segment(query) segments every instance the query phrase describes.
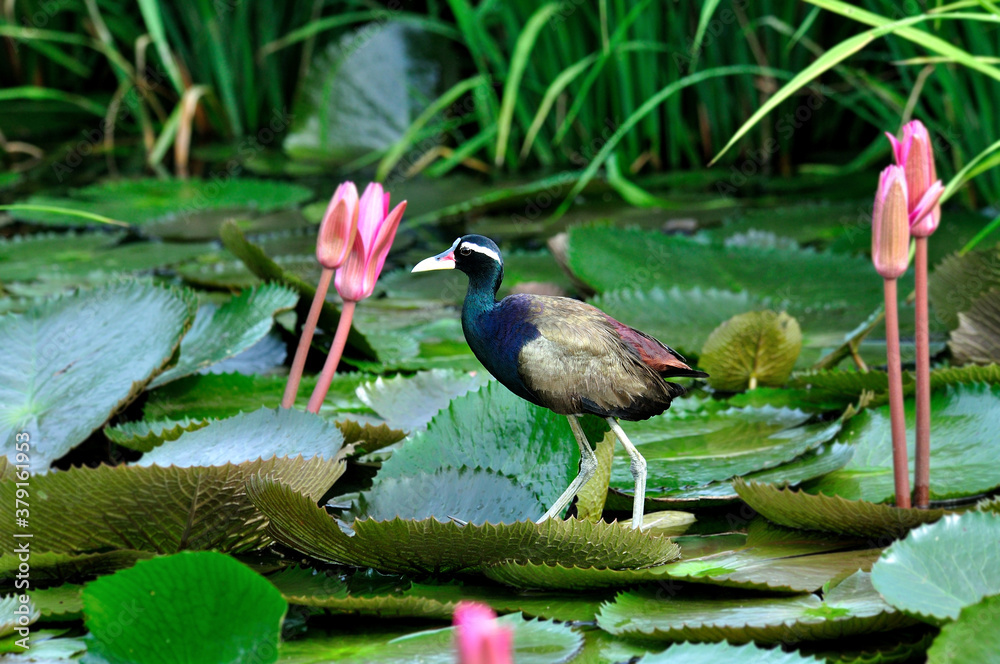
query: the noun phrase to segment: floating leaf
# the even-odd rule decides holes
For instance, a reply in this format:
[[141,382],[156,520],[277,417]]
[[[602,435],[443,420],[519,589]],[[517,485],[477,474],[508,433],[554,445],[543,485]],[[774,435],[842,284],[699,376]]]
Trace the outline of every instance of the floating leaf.
[[695,288],[684,290],[675,285],[667,291],[657,286],[648,291],[629,289],[604,293],[594,298],[590,302],[613,317],[654,337],[665,341],[685,355],[697,355],[712,331],[725,321],[738,314],[762,308],[764,301],[744,291],[737,293],[724,290]]
[[[185,377],[152,391],[144,407],[144,415],[148,420],[171,419],[222,419],[261,408],[276,408],[280,406],[287,380],[287,376],[248,376],[240,374],[208,375]],[[343,373],[335,376],[319,414],[327,415],[338,414],[346,411],[369,414],[373,413],[355,395],[356,388],[370,378],[361,373]],[[304,375],[296,402],[296,409],[304,410],[316,382],[316,376]]]
[[502,561],[561,562],[568,565],[601,566],[623,569],[654,566],[669,561],[678,555],[679,548],[667,538],[649,536],[616,524],[592,523],[573,519],[565,521],[551,519],[540,524],[523,522],[507,525],[462,526],[453,522],[442,523],[434,519],[419,521],[386,521],[358,520],[353,523],[354,536],[348,536],[327,513],[310,498],[275,480],[256,476],[247,482],[248,495],[261,512],[271,519],[268,531],[285,544],[320,560],[356,566],[369,566],[384,572],[436,573],[475,569]]
[[643,656],[634,664],[717,664],[721,662],[745,662],[755,664],[808,664],[820,661],[814,658],[804,656],[794,652],[786,652],[778,648],[768,649],[760,648],[752,643],[737,646],[726,643],[682,643],[672,645],[661,653]]
[[425,428],[434,416],[454,399],[488,382],[490,377],[484,372],[474,374],[437,369],[408,376],[399,375],[390,379],[378,378],[359,387],[357,393],[360,400],[384,419],[390,428],[411,432]]
[[915,529],[902,540],[890,545],[872,571],[872,581],[879,593],[893,606],[923,620],[939,625],[958,618],[963,608],[976,604],[986,596],[1000,594],[1000,517],[990,513],[970,512],[962,515],[949,515],[935,523]]
[[[87,580],[132,566],[139,560],[153,557],[153,553],[144,551],[118,550],[104,553],[78,554],[44,551],[33,551],[31,555],[31,579],[39,585],[54,585]],[[0,583],[8,583],[12,586],[21,562],[17,554],[0,554]]]
[[951,330],[959,325],[959,313],[970,309],[981,296],[994,288],[1000,288],[1000,245],[991,248],[962,254],[956,253],[949,256],[936,266],[929,277],[928,292],[931,307],[934,315]]
[[[432,473],[443,467],[489,469],[500,475],[515,478],[524,488],[537,497],[537,504],[552,505],[578,473],[579,451],[566,418],[519,398],[494,380],[485,385],[453,400],[448,407],[433,418],[425,431],[418,431],[408,440],[382,466],[369,493],[377,494],[382,482],[423,472]],[[453,489],[457,494],[475,492],[474,486],[464,485]],[[455,516],[464,520],[472,518],[458,514],[438,514],[439,519]],[[518,518],[538,518],[542,514],[520,513]]]
[[343,436],[336,426],[318,415],[293,409],[271,409],[263,408],[251,413],[243,413],[226,419],[209,422],[207,426],[184,433],[175,440],[162,445],[143,455],[138,464],[144,466],[152,465],[185,467],[196,466],[217,466],[229,463],[236,464],[257,459],[300,455],[306,458],[321,457],[331,460],[339,459],[342,455]]
[[[252,660],[264,664],[277,661],[281,624],[288,607],[277,589],[249,568],[231,557],[210,551],[187,552],[140,562],[134,567],[97,580],[86,586],[83,597],[89,652],[111,664],[158,664],[162,662],[231,662]],[[203,611],[192,611],[188,600],[196,595]]]
[[44,473],[50,463],[67,453],[139,394],[151,378],[170,361],[194,315],[195,303],[192,293],[127,281],[38,304],[23,315],[7,315],[0,318],[0,440],[4,441],[4,454],[13,454],[16,434],[24,432],[30,436],[32,471]]
[[757,311],[737,315],[724,322],[710,334],[702,350],[700,364],[710,375],[708,382],[715,389],[726,391],[740,391],[755,388],[759,385],[770,386],[780,386],[786,382],[801,350],[802,337],[798,322],[785,312]]
[[67,287],[71,284],[78,285],[86,277],[95,273],[143,273],[218,252],[212,244],[178,244],[151,242],[134,242],[118,244],[122,237],[120,233],[93,232],[81,233],[20,235],[9,239],[0,240],[0,282],[22,282],[40,279],[51,280],[64,279]]
[[546,512],[548,505],[539,501],[536,495],[515,476],[507,476],[490,469],[441,467],[434,471],[420,471],[384,478],[377,476],[372,489],[362,494],[355,512],[368,518],[383,521],[397,517],[418,520],[435,517],[441,520],[453,518],[476,525],[487,523],[513,523],[526,517],[539,517]]
[[957,329],[953,330],[950,337],[949,346],[955,361],[960,364],[992,364],[1000,362],[1000,289],[994,289],[979,297],[968,310],[958,314],[959,323]]
[[[1000,409],[996,408],[1000,385],[991,386],[979,384],[950,387],[933,392],[931,402],[931,467],[930,490],[932,499],[944,499],[976,495],[1000,486],[1000,449],[995,443],[995,433],[1000,427]],[[867,409],[846,424],[839,440],[853,443],[855,453],[845,467],[809,483],[805,488],[810,492],[876,502],[888,501],[895,497],[892,473],[892,453],[889,405],[876,409]],[[906,400],[910,461],[914,460],[914,401]]]
[[977,603],[964,607],[956,620],[944,626],[927,653],[927,664],[950,664],[967,663],[984,664],[997,661],[997,657],[1000,652],[1000,595],[992,595]]
[[207,419],[195,419],[185,418],[180,420],[146,420],[135,422],[122,423],[112,426],[105,427],[104,433],[113,443],[141,452],[148,452],[165,442],[175,440],[184,433],[206,427],[211,421]]
[[[185,549],[217,549],[225,551],[246,551],[267,545],[271,539],[263,532],[266,522],[246,497],[245,480],[259,473],[280,479],[317,501],[345,470],[343,460],[277,458],[212,467],[170,468],[129,466],[82,468],[33,477],[31,511],[32,551],[91,552],[124,549],[169,553]],[[12,520],[0,526],[3,553],[14,554],[14,532],[18,532]],[[0,482],[0,498],[13,505],[17,484],[11,480]]]
[[[418,662],[449,664],[455,661],[455,635],[452,627],[404,634],[399,634],[398,629],[381,627],[377,624],[367,627],[362,634],[356,629],[326,637],[315,637],[290,641],[281,645],[282,658],[286,661],[332,664],[350,664],[361,662],[368,664],[411,664]],[[572,660],[583,644],[583,636],[567,624],[538,620],[526,621],[519,612],[497,618],[500,625],[513,631],[513,659],[519,664],[559,664]]]
[[32,602],[40,612],[42,620],[56,621],[61,622],[78,620],[82,619],[82,600],[81,593],[83,586],[74,584],[64,584],[64,585],[32,590],[30,597]]
[[675,589],[670,595],[653,591],[639,591],[620,594],[613,603],[605,604],[598,616],[598,625],[614,635],[674,641],[728,641],[732,643],[791,643],[804,640],[833,639],[882,631],[912,624],[912,620],[885,603],[872,586],[869,573],[858,572],[828,591],[822,599],[812,594],[783,597],[732,597],[732,590],[722,592],[692,586]]
[[42,614],[32,602],[20,603],[21,593],[15,593],[0,597],[0,639],[16,633],[17,628],[26,628],[36,622]]
[[[303,186],[285,182],[244,178],[231,178],[221,185],[214,181],[191,179],[147,179],[111,180],[72,191],[66,199],[40,195],[29,198],[23,203],[82,210],[135,225],[145,225],[152,221],[169,218],[175,220],[201,214],[208,210],[224,210],[231,213],[248,210],[268,211],[297,205],[313,197],[312,192]],[[92,225],[91,221],[57,213],[18,210],[11,213],[16,218],[38,224],[66,226]]]
[[936,521],[947,513],[941,509],[902,509],[891,506],[862,501],[851,501],[838,496],[817,495],[738,479],[733,484],[738,494],[749,506],[769,520],[786,527],[830,532],[867,537],[892,539],[919,525]]
[[[691,413],[672,410],[646,421],[625,423],[624,428],[647,462],[647,494],[655,498],[659,492],[668,492],[683,487],[694,487],[777,466],[790,461],[832,439],[840,429],[840,421],[804,424],[811,416],[803,411],[766,407],[760,408],[713,410]],[[619,449],[616,465],[612,469],[611,488],[627,490],[633,487],[627,456]]]
[[274,284],[268,284],[260,287],[244,291],[217,309],[213,307],[201,307],[191,329],[181,343],[180,357],[176,365],[156,377],[150,386],[156,387],[190,374],[202,371],[208,367],[240,353],[257,343],[267,335],[273,325],[273,316],[294,307],[297,301],[297,294],[287,288]]

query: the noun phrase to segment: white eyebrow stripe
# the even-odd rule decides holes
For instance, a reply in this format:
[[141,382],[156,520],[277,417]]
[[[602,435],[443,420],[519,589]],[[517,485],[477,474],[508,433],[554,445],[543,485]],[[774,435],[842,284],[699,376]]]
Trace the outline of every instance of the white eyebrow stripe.
[[500,255],[496,252],[489,248],[478,245],[471,242],[461,244],[462,247],[466,247],[480,253],[490,257],[494,260],[499,263],[501,262]]

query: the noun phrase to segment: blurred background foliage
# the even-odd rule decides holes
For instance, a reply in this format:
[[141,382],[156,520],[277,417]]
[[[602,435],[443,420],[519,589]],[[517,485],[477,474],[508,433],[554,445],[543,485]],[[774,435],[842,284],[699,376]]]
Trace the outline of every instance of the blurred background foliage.
[[[457,170],[485,176],[541,179],[554,174],[606,167],[609,183],[632,204],[665,204],[634,183],[656,185],[658,172],[702,169],[754,112],[792,78],[867,27],[859,17],[844,18],[834,2],[557,1],[552,3],[483,1],[255,3],[244,0],[138,0],[26,0],[6,4],[0,27],[6,66],[0,69],[0,130],[8,185],[25,177],[58,184],[114,173],[206,174],[210,163],[274,174],[349,173],[375,166],[379,180],[419,172],[435,178]],[[722,157],[709,191],[722,195],[759,193],[738,188],[737,168],[745,175],[850,172],[884,161],[889,149],[881,133],[920,117],[938,138],[939,167],[945,180],[986,150],[962,194],[965,205],[979,209],[996,202],[1000,191],[995,152],[998,48],[996,7],[991,3],[863,0],[858,7],[890,21],[932,12],[912,28],[963,51],[972,61],[941,53],[896,31],[867,44],[794,92]]]

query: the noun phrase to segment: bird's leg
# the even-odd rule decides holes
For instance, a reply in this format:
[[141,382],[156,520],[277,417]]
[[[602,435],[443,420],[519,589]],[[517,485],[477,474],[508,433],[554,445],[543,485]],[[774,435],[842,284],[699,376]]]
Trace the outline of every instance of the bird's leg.
[[581,454],[580,470],[578,475],[553,505],[537,522],[540,523],[550,518],[557,517],[578,492],[595,473],[597,469],[597,458],[590,446],[590,444],[575,415],[566,415],[579,447]]
[[643,520],[646,480],[646,461],[628,438],[614,417],[606,417],[612,430],[623,446],[631,459],[630,469],[634,479],[634,495],[632,525],[632,529],[641,529]]

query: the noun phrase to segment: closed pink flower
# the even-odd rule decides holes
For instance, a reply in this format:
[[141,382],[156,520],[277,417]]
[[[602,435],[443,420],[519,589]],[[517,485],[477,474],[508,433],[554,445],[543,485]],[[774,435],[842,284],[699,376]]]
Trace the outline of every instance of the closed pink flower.
[[366,188],[359,201],[357,231],[347,257],[336,273],[335,282],[337,290],[345,301],[359,301],[370,296],[383,267],[406,206],[405,200],[390,211],[390,195],[377,183],[371,183]]
[[896,164],[904,168],[908,193],[907,203],[910,219],[910,233],[916,237],[927,237],[937,229],[940,221],[940,208],[938,201],[943,191],[943,185],[937,177],[932,144],[926,127],[917,119],[903,126],[903,140],[898,140],[891,134],[886,134],[893,148]]
[[512,632],[510,628],[499,623],[494,612],[486,605],[474,602],[462,601],[457,606],[454,613],[454,622],[459,664],[512,664]]
[[332,270],[337,269],[345,260],[354,242],[358,224],[358,209],[359,197],[354,183],[349,181],[340,184],[332,197],[320,226],[316,252],[318,262],[325,268]]
[[907,209],[907,185],[904,170],[901,166],[889,166],[881,172],[873,210],[872,229],[872,259],[876,269],[883,278],[894,279],[906,272],[909,260],[909,217]]

